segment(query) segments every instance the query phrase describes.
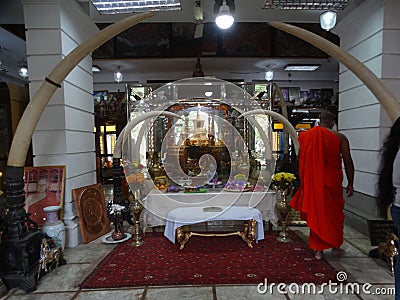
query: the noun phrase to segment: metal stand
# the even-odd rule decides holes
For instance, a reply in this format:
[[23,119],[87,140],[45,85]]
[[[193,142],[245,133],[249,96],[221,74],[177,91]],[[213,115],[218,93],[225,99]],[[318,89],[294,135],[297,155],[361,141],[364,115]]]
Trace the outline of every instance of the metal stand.
[[277,204],[277,210],[280,217],[281,225],[283,230],[279,233],[279,237],[276,239],[281,242],[290,242],[291,240],[288,233],[287,232],[287,219],[291,211],[291,208],[287,200],[287,194],[282,192],[282,196],[281,199]]
[[[121,222],[126,221],[131,225],[134,225],[132,221],[132,216],[129,211],[129,203],[128,199],[123,199],[122,194],[122,183],[123,169],[121,165],[120,158],[117,158],[113,157],[113,204],[116,204],[121,205],[127,207],[125,208],[127,209],[122,212],[122,218]],[[112,215],[112,217],[109,216],[112,221],[113,217]]]
[[129,198],[130,202],[130,206],[129,206],[131,213],[133,216],[133,229],[131,232],[133,240],[134,241],[130,244],[133,246],[142,246],[144,243],[141,236],[140,221],[140,216],[143,209],[142,205],[138,199],[140,196],[139,197],[139,192],[137,190],[136,195],[131,195]]

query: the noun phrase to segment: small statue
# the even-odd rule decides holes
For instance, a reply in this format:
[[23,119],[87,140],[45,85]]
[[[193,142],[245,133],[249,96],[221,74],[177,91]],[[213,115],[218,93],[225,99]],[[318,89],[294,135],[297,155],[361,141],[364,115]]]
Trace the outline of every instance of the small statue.
[[39,279],[43,269],[44,273],[46,273],[50,272],[61,264],[63,264],[62,261],[63,252],[62,254],[62,248],[57,246],[52,247],[50,243],[48,238],[44,237],[42,239],[40,254],[39,266],[38,275],[38,279]]
[[380,255],[382,255],[386,256],[389,260],[390,268],[391,270],[391,274],[394,275],[394,258],[398,256],[398,253],[397,248],[395,244],[396,242],[398,243],[399,242],[399,238],[393,233],[387,233],[386,239],[386,243],[380,243],[378,246],[378,251]]

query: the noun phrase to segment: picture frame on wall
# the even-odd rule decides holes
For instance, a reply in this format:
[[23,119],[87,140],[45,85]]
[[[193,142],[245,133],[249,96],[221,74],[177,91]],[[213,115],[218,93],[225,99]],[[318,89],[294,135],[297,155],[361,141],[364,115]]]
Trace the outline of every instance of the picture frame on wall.
[[106,105],[108,102],[108,91],[106,90],[102,90],[98,91],[94,91],[93,94],[94,105],[95,113],[98,115],[104,115],[106,107]]
[[302,99],[304,101],[308,100],[310,96],[310,92],[308,91],[300,91],[300,99]]
[[103,90],[99,91],[94,91],[93,93],[94,101],[100,103],[102,101],[107,101],[108,95],[108,91],[106,90]]
[[289,88],[284,87],[282,88],[281,88],[284,99],[286,102],[289,101]]
[[26,212],[30,214],[29,218],[36,223],[40,228],[46,221],[46,215],[43,209],[49,206],[60,206],[59,214],[59,218],[62,218],[64,199],[65,175],[66,165],[60,166],[40,166],[24,167],[25,207]]
[[297,103],[299,101],[300,97],[300,87],[290,87],[289,90],[289,101],[295,103]]

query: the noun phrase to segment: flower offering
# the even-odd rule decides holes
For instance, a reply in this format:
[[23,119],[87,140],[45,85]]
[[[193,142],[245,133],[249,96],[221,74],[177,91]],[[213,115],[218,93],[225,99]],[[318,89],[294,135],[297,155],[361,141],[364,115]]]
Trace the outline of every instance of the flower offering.
[[143,170],[143,165],[140,163],[136,161],[128,162],[130,161],[124,161],[123,166],[123,170],[127,180],[128,184],[140,184],[144,182],[145,180],[145,176]]
[[273,188],[287,194],[291,193],[295,187],[296,176],[291,173],[282,172],[272,175],[272,179],[271,183]]

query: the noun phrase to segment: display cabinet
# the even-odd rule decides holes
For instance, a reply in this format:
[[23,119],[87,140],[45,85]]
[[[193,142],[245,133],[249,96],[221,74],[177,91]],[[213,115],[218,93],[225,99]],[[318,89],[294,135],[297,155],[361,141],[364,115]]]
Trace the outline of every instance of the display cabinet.
[[118,135],[127,122],[127,101],[126,93],[121,91],[111,92],[105,90],[101,91],[94,91],[95,124],[94,133],[95,131],[96,148],[97,170],[98,182],[105,183],[111,181],[113,176],[112,169],[112,165],[115,141]]

